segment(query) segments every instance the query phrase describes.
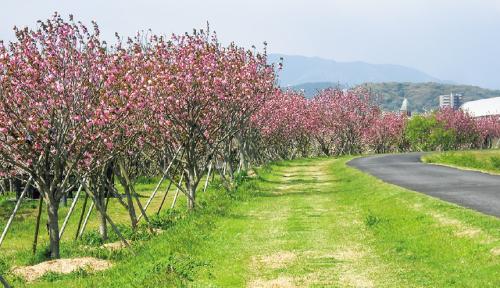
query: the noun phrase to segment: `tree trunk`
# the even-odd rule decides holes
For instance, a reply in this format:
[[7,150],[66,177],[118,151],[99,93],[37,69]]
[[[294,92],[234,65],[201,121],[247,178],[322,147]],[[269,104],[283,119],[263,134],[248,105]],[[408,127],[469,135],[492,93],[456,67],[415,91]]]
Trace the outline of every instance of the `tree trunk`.
[[39,200],[39,204],[36,222],[34,239],[32,247],[33,256],[34,254],[35,256],[37,248],[39,231],[41,219],[41,217],[43,206],[43,197],[40,196]]
[[240,135],[237,139],[239,146],[239,159],[240,161],[239,166],[240,170],[246,171],[249,168],[248,159],[247,142],[243,140],[241,136]]
[[189,185],[188,188],[188,192],[190,196],[190,198],[188,198],[188,206],[189,210],[194,210],[195,206],[196,192],[196,187],[193,185]]
[[188,169],[186,185],[187,193],[188,193],[190,197],[188,197],[188,209],[193,211],[195,207],[196,191],[195,176],[194,167],[189,167]]
[[[99,231],[102,238],[105,242],[108,238],[107,227],[107,220],[105,215],[103,214],[105,213],[99,213],[100,219]],[[99,198],[98,201],[100,202],[99,206],[105,211],[106,210],[105,199],[101,198]]]
[[53,199],[49,199],[47,208],[48,212],[48,224],[50,243],[50,258],[55,259],[60,258],[60,244],[58,219],[58,215],[59,201],[54,201]]

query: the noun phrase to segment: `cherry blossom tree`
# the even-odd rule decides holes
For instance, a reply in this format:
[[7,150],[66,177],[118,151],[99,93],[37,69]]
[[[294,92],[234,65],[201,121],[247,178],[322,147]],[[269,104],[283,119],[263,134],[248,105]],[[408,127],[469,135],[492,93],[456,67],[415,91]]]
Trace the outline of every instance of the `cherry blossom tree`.
[[151,55],[154,59],[154,77],[151,81],[154,91],[152,100],[154,104],[152,108],[156,116],[151,141],[158,151],[173,151],[182,150],[182,158],[177,162],[181,165],[185,185],[178,187],[188,197],[191,210],[195,207],[196,189],[210,162],[221,153],[224,142],[230,142],[243,125],[273,88],[274,80],[273,69],[266,64],[265,56],[247,51],[232,44],[224,48],[217,40],[216,36],[207,31],[195,31],[195,33],[179,36],[174,34],[169,41],[159,37],[153,37]]
[[264,105],[252,118],[253,123],[260,131],[263,143],[262,147],[266,151],[268,159],[292,159],[299,155],[303,156],[307,156],[310,142],[311,122],[314,119],[310,113],[308,100],[301,93],[290,90],[286,91],[277,90],[273,96]]
[[469,149],[473,147],[478,141],[480,136],[480,132],[476,122],[472,116],[468,112],[461,110],[456,110],[449,108],[438,110],[435,115],[437,121],[442,124],[444,128],[452,132],[453,134],[453,143],[451,149]]
[[369,93],[363,89],[345,90],[330,88],[319,92],[313,99],[312,102],[315,120],[315,126],[314,131],[316,139],[322,152],[327,155],[332,155],[355,154],[362,152],[364,131],[370,124],[374,116],[378,113],[379,109],[371,99]]
[[96,143],[106,143],[106,136],[102,133],[110,119],[110,115],[106,109],[101,109],[102,89],[106,79],[105,70],[106,52],[99,40],[99,31],[96,24],[91,32],[82,24],[73,22],[70,16],[70,22],[66,22],[56,13],[52,18],[44,22],[40,21],[36,30],[25,29],[15,29],[17,40],[9,45],[0,44],[0,154],[4,161],[13,167],[14,173],[25,173],[30,175],[48,206],[48,223],[50,239],[50,254],[52,258],[59,258],[59,236],[58,213],[59,203],[70,185],[70,178],[78,170],[88,170],[100,148]]
[[477,118],[476,123],[479,130],[480,136],[478,147],[483,148],[490,148],[499,144],[492,143],[495,139],[498,140],[500,137],[500,117],[493,115],[494,116],[489,116]]
[[388,112],[379,112],[372,120],[369,126],[364,129],[363,141],[369,150],[378,153],[398,152],[404,144],[404,129],[407,117],[398,113]]

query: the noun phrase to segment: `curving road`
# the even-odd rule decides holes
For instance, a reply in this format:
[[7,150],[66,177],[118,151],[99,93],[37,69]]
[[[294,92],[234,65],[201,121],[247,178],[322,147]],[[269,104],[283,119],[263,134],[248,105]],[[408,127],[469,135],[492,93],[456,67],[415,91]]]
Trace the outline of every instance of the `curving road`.
[[357,158],[350,161],[348,165],[373,175],[387,182],[412,190],[420,192],[466,207],[491,215],[500,217],[500,177],[479,172],[463,170],[441,166],[422,163],[419,158],[425,153],[409,153],[405,154],[380,155]]

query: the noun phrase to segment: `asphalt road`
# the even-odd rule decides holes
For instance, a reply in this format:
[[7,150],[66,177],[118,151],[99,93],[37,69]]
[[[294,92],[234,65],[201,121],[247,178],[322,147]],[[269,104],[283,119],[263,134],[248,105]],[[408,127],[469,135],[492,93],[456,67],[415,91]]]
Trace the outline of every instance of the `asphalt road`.
[[468,171],[436,165],[421,163],[420,158],[424,153],[409,153],[405,154],[379,155],[357,158],[350,161],[348,165],[373,175],[385,181],[414,191],[421,192],[458,205],[476,210],[483,213],[500,217],[500,176],[496,176],[474,171]]

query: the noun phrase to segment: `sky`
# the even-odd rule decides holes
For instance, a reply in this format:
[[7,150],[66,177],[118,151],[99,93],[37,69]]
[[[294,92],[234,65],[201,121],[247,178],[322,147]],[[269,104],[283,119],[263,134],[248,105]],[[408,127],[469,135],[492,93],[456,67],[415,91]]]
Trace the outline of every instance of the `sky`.
[[158,34],[165,34],[190,32],[194,28],[204,28],[207,21],[223,43],[233,42],[249,48],[254,45],[260,48],[265,40],[268,44],[268,52],[319,57],[341,61],[362,61],[379,64],[399,64],[419,69],[437,78],[463,84],[470,84],[488,88],[500,88],[500,0],[253,0],[249,1],[231,0],[164,0],[121,1],[111,0],[61,1],[51,0],[5,0],[0,11],[0,40],[14,41],[13,25],[35,27],[37,20],[49,18],[56,10],[64,16],[73,14],[75,19],[90,24],[91,19],[97,21],[104,38],[112,41],[115,31],[124,36],[132,36],[136,31],[151,29]]

